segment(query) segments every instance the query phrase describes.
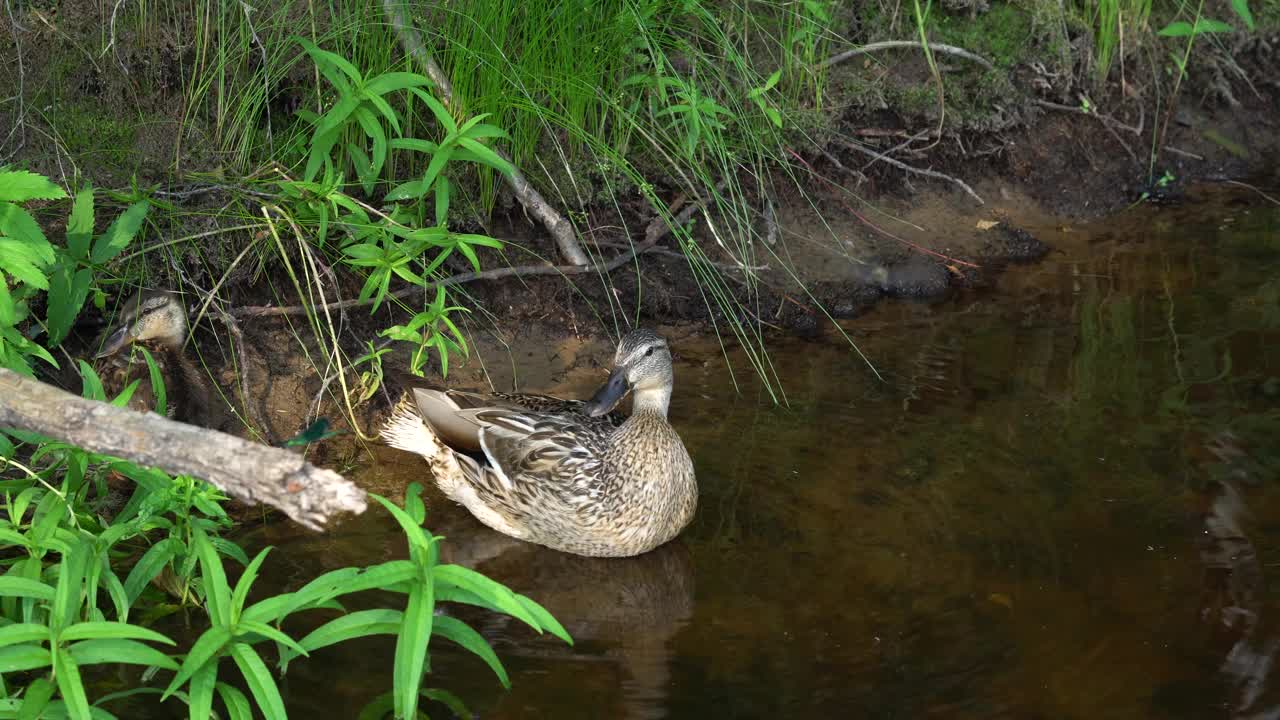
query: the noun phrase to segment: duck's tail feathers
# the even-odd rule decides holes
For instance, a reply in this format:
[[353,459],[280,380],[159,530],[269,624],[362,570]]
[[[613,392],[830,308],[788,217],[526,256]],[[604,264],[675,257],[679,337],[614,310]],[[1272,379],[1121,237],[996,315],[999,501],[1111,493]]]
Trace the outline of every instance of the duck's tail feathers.
[[407,396],[398,403],[391,416],[381,428],[381,437],[392,447],[417,454],[426,460],[438,485],[444,493],[454,499],[458,485],[463,482],[463,471],[453,451],[445,445],[418,413],[411,396]]

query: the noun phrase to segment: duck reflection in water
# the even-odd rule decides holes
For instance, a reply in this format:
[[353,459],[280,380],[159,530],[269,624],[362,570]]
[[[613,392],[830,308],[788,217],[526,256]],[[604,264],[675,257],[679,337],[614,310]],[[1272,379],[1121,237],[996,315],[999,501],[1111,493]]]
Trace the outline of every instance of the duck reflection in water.
[[1219,670],[1233,690],[1229,717],[1280,717],[1280,699],[1268,690],[1267,682],[1280,647],[1280,635],[1262,631],[1262,605],[1258,593],[1263,577],[1256,549],[1244,530],[1248,512],[1240,485],[1252,481],[1245,467],[1247,458],[1230,433],[1220,433],[1206,445],[1227,470],[1226,478],[1211,482],[1204,495],[1207,501],[1200,540],[1200,555],[1204,568],[1204,597],[1201,607],[1201,619],[1218,624],[1233,641]]
[[[620,698],[622,707],[600,708],[598,717],[647,719],[665,717],[670,682],[671,642],[693,615],[694,571],[689,549],[678,539],[645,554],[628,558],[595,558],[571,555],[520,541],[462,521],[457,528],[439,530],[450,539],[441,544],[441,562],[452,562],[478,570],[544,605],[565,627],[576,643],[571,647],[548,636],[533,636],[523,624],[510,618],[452,605],[445,612],[462,615],[489,639],[501,659],[536,658],[541,672],[565,662],[577,674],[587,662],[594,679],[616,677],[621,692],[609,693]],[[556,691],[541,682],[513,680],[513,687],[485,716],[490,719],[524,717],[530,695]],[[539,702],[544,707],[556,704]]]

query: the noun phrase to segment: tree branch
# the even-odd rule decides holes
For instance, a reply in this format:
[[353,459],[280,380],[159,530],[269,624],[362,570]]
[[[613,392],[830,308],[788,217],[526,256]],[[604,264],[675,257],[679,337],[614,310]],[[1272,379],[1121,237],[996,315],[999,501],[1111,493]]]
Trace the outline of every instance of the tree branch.
[[942,180],[955,184],[971,197],[980,205],[985,204],[981,197],[976,194],[969,185],[959,179],[940,172],[912,166],[883,154],[849,141],[837,137],[832,140],[844,148],[859,152],[867,155],[910,173]]
[[250,503],[260,502],[278,508],[297,523],[319,531],[337,512],[363,513],[366,508],[366,493],[337,473],[311,465],[301,456],[283,449],[253,443],[231,435],[172,421],[154,413],[143,413],[79,397],[6,369],[0,369],[0,426],[24,429],[81,447],[93,453],[114,456],[176,474],[185,474],[203,478],[228,494]]
[[[491,148],[501,157],[512,165],[513,171],[510,175],[502,174],[508,185],[526,210],[541,222],[552,235],[562,256],[569,264],[586,268],[590,265],[588,258],[582,249],[571,224],[565,216],[553,208],[528,181],[506,153],[495,147]],[[384,0],[384,9],[405,51],[422,63],[446,105],[453,106],[452,87],[447,77],[434,59],[408,14],[405,0]]]
[[[919,48],[922,44],[918,41],[911,41],[891,40],[868,44],[848,50],[833,56],[817,65],[817,69],[824,69],[859,55],[886,49]],[[980,56],[965,49],[949,45],[937,43],[929,43],[929,49],[938,53],[954,55],[977,63],[989,70],[995,69],[992,63]]]

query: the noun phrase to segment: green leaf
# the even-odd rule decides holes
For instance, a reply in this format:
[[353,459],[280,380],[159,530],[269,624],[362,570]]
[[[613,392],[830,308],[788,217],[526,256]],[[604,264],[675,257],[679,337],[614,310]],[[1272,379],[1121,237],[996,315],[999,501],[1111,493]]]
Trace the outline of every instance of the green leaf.
[[49,650],[43,647],[28,644],[0,647],[0,673],[14,672],[31,670],[49,666],[51,662],[51,654]]
[[421,198],[425,194],[426,190],[421,181],[416,180],[401,184],[392,189],[384,198],[385,201],[390,202],[401,200]]
[[268,546],[259,552],[241,575],[231,597],[231,611],[232,623],[240,619],[243,606],[252,585],[265,558],[272,548]]
[[180,544],[175,540],[166,538],[157,543],[147,550],[134,566],[125,581],[124,586],[130,604],[134,603],[149,583],[162,572],[168,561],[175,557],[180,550]]
[[390,124],[395,135],[401,135],[401,128],[398,115],[394,109],[381,97],[377,95],[366,95],[366,100],[377,109]]
[[228,627],[213,627],[203,633],[195,643],[185,657],[181,667],[164,692],[162,699],[166,699],[206,665],[211,663],[215,665],[221,652],[232,641],[232,633]]
[[80,674],[79,667],[71,653],[65,649],[59,649],[54,655],[54,674],[62,700],[66,703],[69,716],[74,720],[91,720],[92,717],[88,701]]
[[59,637],[60,642],[79,640],[114,639],[126,639],[145,640],[170,645],[176,645],[174,641],[162,634],[146,628],[121,622],[99,621],[78,623],[62,631]]
[[533,600],[521,594],[515,594],[517,601],[536,619],[543,629],[572,646],[574,642],[572,638],[562,625],[558,622],[554,616],[541,605]]
[[241,633],[253,633],[273,641],[297,654],[308,655],[308,651],[283,632],[267,624],[251,621],[244,621],[236,625]]
[[435,180],[435,210],[436,224],[443,227],[447,222],[451,187],[447,177],[441,176]]
[[375,116],[366,108],[360,107],[355,112],[355,116],[365,134],[372,140],[373,146],[369,174],[374,178],[379,177],[386,160],[388,144],[385,132]]
[[504,688],[510,688],[510,683],[508,675],[493,649],[481,635],[465,623],[457,619],[445,615],[434,618],[432,634],[441,636],[456,643],[483,660],[491,668],[502,684]]
[[253,720],[252,708],[248,700],[242,692],[233,686],[222,683],[217,683],[216,688],[227,710],[229,720]]
[[80,611],[81,596],[90,549],[86,543],[77,543],[68,554],[64,554],[59,565],[59,576],[55,591],[51,613],[50,624],[55,635],[73,624]]
[[188,703],[188,717],[192,720],[207,720],[212,717],[213,694],[217,678],[217,667],[213,664],[207,664],[193,675],[189,684]]
[[293,40],[303,47],[314,59],[329,63],[344,73],[355,83],[361,82],[362,78],[355,66],[337,54],[323,50],[301,36],[291,36]]
[[48,627],[42,624],[32,623],[16,623],[0,628],[0,647],[5,647],[17,644],[28,643],[41,643],[49,640],[50,633]]
[[73,258],[83,261],[87,259],[93,234],[94,216],[94,190],[91,185],[87,185],[76,194],[72,210],[68,219],[66,234],[68,250]]
[[0,201],[23,202],[30,200],[53,200],[65,198],[66,194],[63,189],[44,176],[23,170],[0,171]]
[[427,154],[433,154],[440,148],[436,143],[415,138],[395,138],[390,141],[390,147],[393,149],[399,149],[410,150],[420,152]]
[[442,172],[452,155],[452,148],[449,146],[444,146],[433,155],[423,176],[420,182],[424,191],[430,188],[438,175]]
[[1195,30],[1195,34],[1208,33],[1228,33],[1233,32],[1234,28],[1227,23],[1209,18],[1202,18],[1196,20]]
[[51,266],[55,261],[55,254],[53,248],[34,219],[24,210],[16,205],[0,202],[0,234],[6,235],[22,246],[27,253],[26,257],[42,267]]
[[356,638],[377,635],[397,635],[404,617],[400,610],[386,609],[374,609],[350,613],[324,624],[304,637],[299,643],[304,648],[311,651]]
[[470,720],[473,716],[459,697],[448,691],[436,688],[425,688],[420,691],[421,695],[439,703],[446,705],[456,717]]
[[48,301],[47,321],[49,336],[49,345],[53,347],[59,345],[66,337],[87,298],[93,276],[92,271],[88,268],[75,269],[69,264],[63,264],[56,269],[51,277]]
[[0,237],[0,269],[5,271],[27,285],[43,290],[49,290],[48,276],[46,272],[46,266],[37,264],[33,258],[30,246],[10,237]]
[[149,379],[153,396],[152,411],[163,416],[167,414],[167,388],[163,374],[158,363],[145,345],[138,344],[137,348],[141,353],[147,366]]
[[473,570],[457,565],[441,565],[433,568],[433,576],[437,583],[447,583],[472,593],[490,604],[496,609],[522,621],[540,633],[544,630],[537,621],[516,598],[513,592],[501,584]]
[[100,265],[114,258],[128,246],[142,226],[150,206],[147,201],[141,201],[132,205],[114,221],[104,233],[95,241],[91,258],[91,262],[96,265]]
[[402,627],[397,638],[393,671],[393,688],[396,698],[397,717],[409,718],[416,717],[418,693],[427,664],[428,643],[432,632],[434,605],[433,583],[427,578],[411,587]]
[[494,150],[472,139],[464,137],[458,140],[460,145],[476,155],[481,162],[497,170],[505,175],[511,175],[515,173],[515,169],[512,164],[498,155]]
[[1256,25],[1248,4],[1248,0],[1231,0],[1231,5],[1236,14],[1245,24],[1250,31],[1256,30]]
[[453,135],[457,133],[458,129],[456,122],[448,111],[438,100],[428,93],[418,88],[411,88],[411,92],[419,98],[430,110],[445,130],[447,135]]
[[366,83],[364,89],[366,93],[381,96],[393,91],[402,90],[414,87],[427,87],[433,85],[429,79],[416,73],[404,72],[387,72]]
[[167,670],[175,671],[179,669],[178,663],[161,651],[134,640],[124,639],[92,639],[82,641],[72,645],[68,648],[73,658],[81,665],[106,664],[120,663],[163,668]]
[[319,137],[329,133],[339,131],[359,106],[361,102],[361,98],[355,95],[343,96],[322,118],[315,131],[315,137]]
[[219,626],[227,626],[231,624],[231,592],[227,582],[221,559],[208,537],[203,531],[195,528],[193,541],[194,549],[200,562],[206,602],[212,622]]
[[0,578],[0,596],[30,597],[38,600],[49,601],[53,599],[55,591],[53,587],[38,581],[19,577],[7,576]]
[[1185,37],[1193,34],[1193,28],[1191,24],[1184,21],[1176,21],[1170,23],[1158,31],[1158,35],[1169,37]]
[[279,691],[266,666],[252,647],[244,643],[236,643],[231,646],[230,655],[236,663],[246,681],[259,709],[268,720],[286,720],[287,714]]
[[[17,309],[8,288],[8,279],[0,272],[0,327],[6,327],[10,328],[17,323]],[[4,349],[5,343],[0,338],[0,354]]]
[[53,683],[42,676],[32,681],[26,688],[23,694],[22,703],[16,716],[17,720],[38,720],[43,716],[42,712],[48,705],[56,689]]
[[421,527],[402,509],[388,500],[376,494],[369,494],[387,509],[398,522],[405,534],[411,549],[411,554],[416,550],[425,553],[429,548],[430,541]]

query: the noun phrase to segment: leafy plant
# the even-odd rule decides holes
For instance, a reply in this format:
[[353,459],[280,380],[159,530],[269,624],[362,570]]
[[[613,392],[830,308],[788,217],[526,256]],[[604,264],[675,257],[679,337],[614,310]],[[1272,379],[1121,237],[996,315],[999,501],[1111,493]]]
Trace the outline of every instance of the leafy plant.
[[[457,306],[446,306],[446,294],[443,286],[437,286],[435,300],[422,311],[415,314],[407,325],[396,325],[382,332],[382,336],[417,345],[411,357],[411,372],[421,376],[428,350],[434,347],[439,357],[442,375],[447,376],[450,354],[468,355],[466,341],[448,314],[456,311],[466,312],[465,308]],[[441,325],[449,330],[448,336],[442,331]]]
[[657,112],[657,117],[671,116],[675,118],[668,128],[682,136],[681,146],[688,161],[697,161],[699,146],[706,142],[715,140],[719,132],[726,129],[722,119],[732,117],[732,113],[699,90],[695,83],[678,78],[661,78],[660,85],[674,89],[677,102]]
[[67,197],[65,191],[45,177],[25,171],[0,171],[0,365],[30,375],[32,371],[28,358],[37,357],[56,367],[57,363],[45,348],[22,334],[17,326],[28,318],[28,304],[35,295],[50,288],[49,278],[56,261],[55,251],[34,219],[20,204],[34,200],[54,200]]
[[[401,117],[388,100],[387,95],[408,89],[413,90],[430,85],[430,79],[415,73],[403,72],[386,72],[367,81],[355,66],[339,55],[319,48],[304,38],[294,36],[294,41],[301,45],[339,96],[325,115],[318,117],[306,110],[300,113],[314,125],[304,176],[305,180],[311,181],[322,167],[332,163],[331,152],[352,128],[358,128],[366,142],[347,141],[343,146],[366,192],[371,193],[387,159],[388,137],[382,121],[388,123],[396,137],[401,136]],[[430,97],[419,90],[420,96]]]
[[[92,585],[94,552],[91,540],[80,536],[63,548],[55,587],[32,578],[0,576],[0,594],[8,598],[21,598],[25,609],[22,620],[4,625],[0,630],[0,673],[28,672],[48,668],[52,669],[52,680],[42,677],[32,682],[16,710],[19,717],[40,717],[42,713],[63,715],[79,720],[105,714],[99,709],[91,708],[81,676],[81,667],[98,664],[131,664],[174,670],[179,667],[171,658],[141,641],[174,645],[173,641],[161,634],[140,626],[91,618],[96,615],[91,606],[96,593]],[[55,685],[61,701],[53,703]]]
[[[50,347],[55,347],[65,338],[87,297],[95,277],[95,271],[117,256],[133,239],[141,227],[149,206],[145,201],[136,202],[117,218],[103,234],[94,237],[94,190],[88,186],[77,193],[67,224],[65,247],[55,247],[48,240],[34,218],[18,204],[33,200],[50,200],[66,198],[66,192],[43,176],[24,171],[0,171],[0,365],[31,375],[28,357],[37,357],[56,367],[57,363],[44,347],[31,339],[37,333],[30,331],[24,336],[16,327],[29,319],[28,303],[42,291],[47,292],[47,314],[44,326]],[[15,282],[10,289],[9,277]]]

